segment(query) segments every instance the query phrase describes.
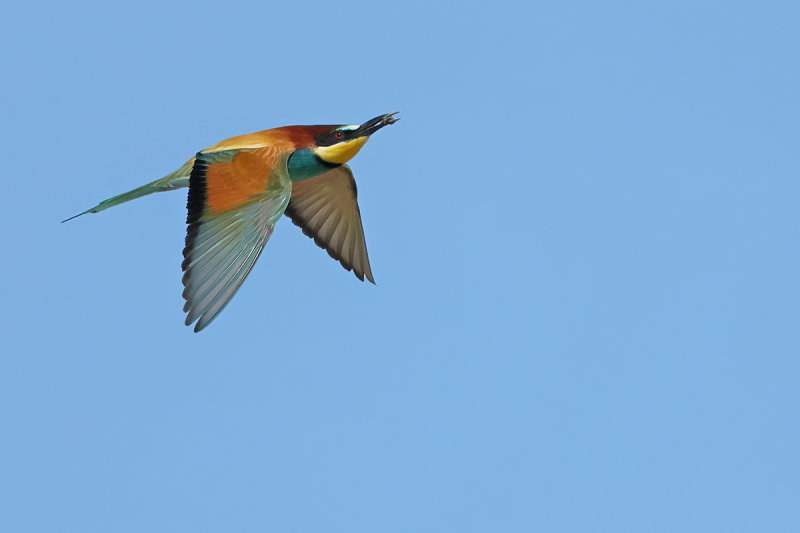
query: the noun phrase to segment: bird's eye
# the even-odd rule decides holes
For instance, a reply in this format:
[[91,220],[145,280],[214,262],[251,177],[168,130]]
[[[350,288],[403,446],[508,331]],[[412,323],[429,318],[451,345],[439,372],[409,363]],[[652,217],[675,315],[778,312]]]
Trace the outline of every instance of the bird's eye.
[[336,131],[334,135],[336,139],[341,139],[344,137],[344,133],[341,131]]

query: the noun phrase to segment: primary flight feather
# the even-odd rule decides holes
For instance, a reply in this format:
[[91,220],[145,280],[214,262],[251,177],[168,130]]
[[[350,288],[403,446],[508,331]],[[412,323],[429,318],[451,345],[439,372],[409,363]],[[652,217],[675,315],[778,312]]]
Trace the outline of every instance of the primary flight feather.
[[369,262],[358,204],[355,180],[346,163],[356,154],[375,131],[399,120],[391,113],[376,117],[360,125],[288,126],[230,138],[202,151],[175,171],[160,179],[104,201],[92,208],[66,220],[70,220],[84,214],[97,212],[152,193],[189,187],[187,206],[187,232],[182,268],[187,326],[195,323],[194,331],[201,331],[218,316],[245,280],[271,235],[276,222],[284,213],[322,248],[360,279],[374,282]]

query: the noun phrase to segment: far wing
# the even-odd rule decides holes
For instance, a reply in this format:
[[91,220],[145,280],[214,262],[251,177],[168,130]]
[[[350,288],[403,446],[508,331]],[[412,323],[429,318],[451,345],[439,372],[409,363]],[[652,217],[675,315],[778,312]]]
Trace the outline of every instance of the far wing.
[[182,267],[185,273],[183,277],[186,318],[186,326],[197,320],[194,331],[200,331],[213,321],[234,295],[249,273],[271,235],[275,224],[288,205],[291,192],[291,183],[287,175],[280,168],[280,157],[267,148],[199,153],[190,178],[187,221],[188,227]]
[[316,244],[326,250],[331,257],[339,261],[345,269],[352,270],[361,281],[366,277],[370,282],[375,283],[371,272],[357,199],[357,192],[354,177],[348,166],[344,165],[319,176],[292,183],[291,199],[285,213],[308,236],[313,238]]

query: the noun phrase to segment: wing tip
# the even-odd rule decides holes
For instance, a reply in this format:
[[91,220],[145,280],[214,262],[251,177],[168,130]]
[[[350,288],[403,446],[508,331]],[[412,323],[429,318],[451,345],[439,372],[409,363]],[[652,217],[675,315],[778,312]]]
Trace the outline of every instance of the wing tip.
[[185,326],[190,327],[194,324],[192,329],[194,333],[198,333],[204,329],[209,325],[211,321],[204,323],[196,317],[190,318],[188,315],[185,321]]

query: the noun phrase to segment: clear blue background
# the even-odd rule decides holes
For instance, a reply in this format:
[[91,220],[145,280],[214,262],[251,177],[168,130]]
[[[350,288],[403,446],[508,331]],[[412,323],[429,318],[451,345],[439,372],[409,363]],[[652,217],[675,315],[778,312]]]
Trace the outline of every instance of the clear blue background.
[[[798,179],[800,10],[795,2],[360,3],[126,3],[50,3],[5,7],[2,33],[3,238],[0,381],[0,530],[10,532],[697,532],[800,532],[800,425],[800,334],[800,183]],[[287,124],[355,123],[399,109],[403,120],[375,136],[352,162],[377,286],[359,283],[287,221],[282,221],[243,289],[214,324],[198,336],[182,325],[180,267],[185,228],[185,191],[155,196],[61,225],[59,220],[176,168],[198,150],[229,136]]]

